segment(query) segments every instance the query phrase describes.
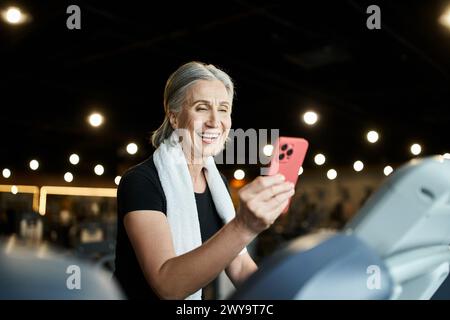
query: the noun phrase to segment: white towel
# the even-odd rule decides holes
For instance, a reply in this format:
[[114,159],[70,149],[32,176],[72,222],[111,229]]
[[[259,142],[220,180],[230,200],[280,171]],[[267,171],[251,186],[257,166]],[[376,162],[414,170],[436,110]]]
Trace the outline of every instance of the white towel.
[[[175,132],[159,146],[153,154],[153,158],[166,199],[167,207],[166,215],[170,226],[175,252],[177,256],[193,250],[202,244],[200,228],[194,190],[190,174],[188,170],[187,161]],[[224,224],[227,223],[235,217],[235,210],[230,196],[223,180],[217,168],[213,156],[207,158],[205,165],[206,170],[205,174],[208,186],[211,192],[215,207]],[[201,289],[186,298],[190,300],[200,300],[202,296]],[[240,254],[246,253],[245,247]]]

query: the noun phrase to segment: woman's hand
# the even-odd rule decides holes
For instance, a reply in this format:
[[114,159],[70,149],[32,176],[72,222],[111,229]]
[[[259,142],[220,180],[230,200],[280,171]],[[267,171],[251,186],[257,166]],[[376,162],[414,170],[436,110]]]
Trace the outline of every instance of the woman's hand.
[[271,226],[281,213],[288,203],[290,197],[295,194],[294,184],[290,182],[286,182],[283,175],[280,174],[272,176],[260,176],[245,186],[239,191],[240,207],[236,216],[236,221],[240,227],[249,232],[256,235],[263,231]]

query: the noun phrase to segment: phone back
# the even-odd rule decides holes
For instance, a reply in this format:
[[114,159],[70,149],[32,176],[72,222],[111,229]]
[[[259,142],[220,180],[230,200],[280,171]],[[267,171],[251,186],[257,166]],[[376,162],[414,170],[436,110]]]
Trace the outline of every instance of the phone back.
[[[273,175],[280,173],[284,175],[287,181],[291,181],[294,185],[297,183],[299,170],[302,165],[308,148],[308,144],[307,140],[301,138],[287,137],[279,137],[277,144],[274,147],[273,153],[268,175]],[[283,213],[287,211],[288,207],[286,207]]]

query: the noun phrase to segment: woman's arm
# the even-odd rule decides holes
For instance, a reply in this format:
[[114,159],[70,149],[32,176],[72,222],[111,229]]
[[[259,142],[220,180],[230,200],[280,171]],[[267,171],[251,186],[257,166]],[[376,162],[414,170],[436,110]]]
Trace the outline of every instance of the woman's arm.
[[222,228],[212,237],[198,248],[180,256],[175,256],[175,252],[173,247],[170,228],[166,217],[163,213],[156,211],[134,211],[125,216],[124,224],[143,272],[148,282],[161,299],[183,299],[206,285],[217,277],[219,273],[223,270],[256,235],[242,228],[233,220]]
[[[276,219],[287,204],[289,198],[295,193],[292,183],[285,183],[283,177],[277,176],[258,177],[239,191],[241,206],[236,217],[219,230],[216,234],[198,248],[179,256],[175,255],[170,228],[166,216],[160,211],[134,211],[127,214],[124,219],[124,225],[145,277],[156,293],[163,299],[183,299],[205,286],[219,275],[218,274],[231,264],[243,248],[247,245],[256,237],[258,233],[268,228]],[[243,263],[237,264],[241,271],[235,273],[237,279],[242,277],[252,269],[251,265],[246,258]]]
[[233,283],[236,288],[243,282],[252,274],[258,270],[258,268],[256,264],[247,251],[246,253],[237,256],[225,270],[227,275]]

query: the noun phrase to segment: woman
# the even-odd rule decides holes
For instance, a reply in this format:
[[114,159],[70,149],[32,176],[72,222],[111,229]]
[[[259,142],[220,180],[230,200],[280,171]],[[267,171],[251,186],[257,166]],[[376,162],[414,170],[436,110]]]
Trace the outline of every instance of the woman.
[[123,175],[118,190],[118,228],[115,276],[129,298],[150,299],[202,299],[201,290],[218,276],[223,269],[236,287],[258,268],[245,248],[258,234],[269,227],[280,214],[294,192],[294,186],[279,175],[275,176],[259,177],[242,188],[239,193],[240,207],[236,215],[224,182],[218,174],[212,157],[223,149],[231,127],[231,115],[234,90],[232,81],[227,74],[213,66],[197,62],[191,62],[182,66],[171,75],[166,84],[164,96],[165,119],[160,128],[153,133],[152,142],[156,150],[153,156],[142,163],[130,169]]

